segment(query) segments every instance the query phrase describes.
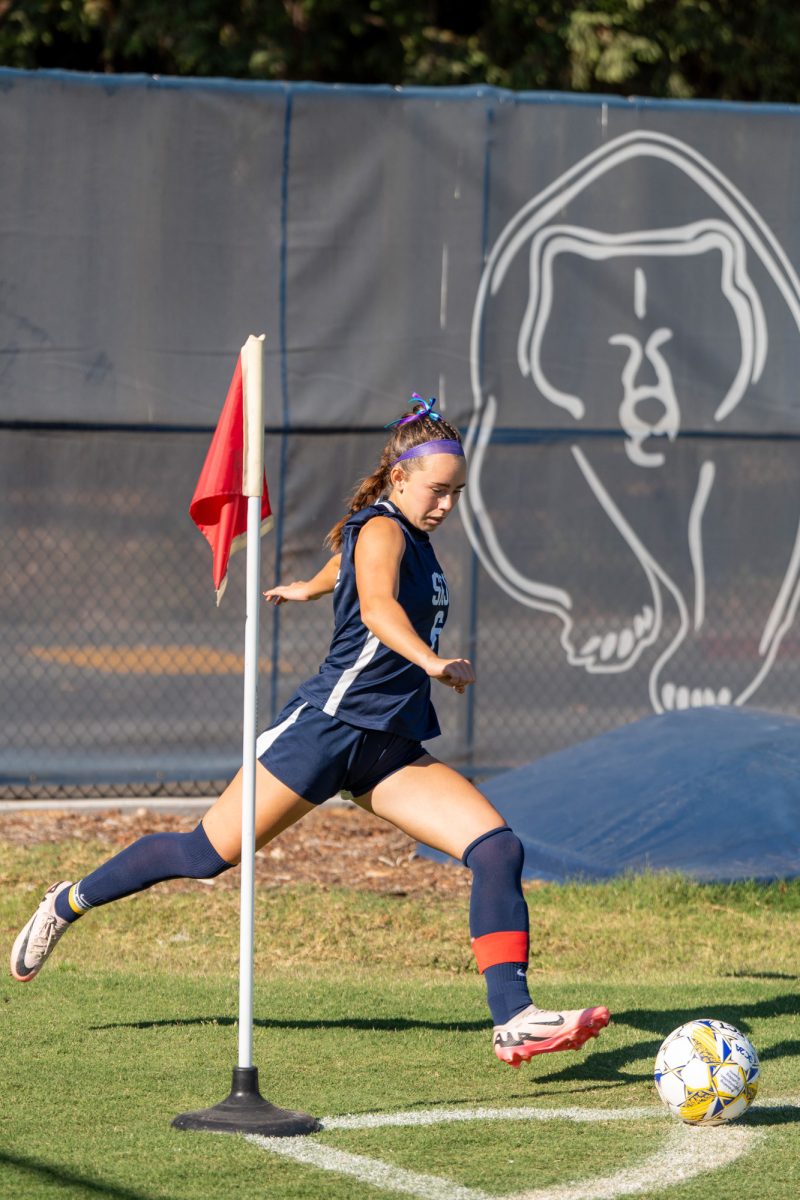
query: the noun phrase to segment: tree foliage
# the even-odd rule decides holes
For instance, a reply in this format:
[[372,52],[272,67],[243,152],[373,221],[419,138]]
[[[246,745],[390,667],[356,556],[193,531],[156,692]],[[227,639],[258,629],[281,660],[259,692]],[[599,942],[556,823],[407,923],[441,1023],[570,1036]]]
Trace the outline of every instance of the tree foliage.
[[645,96],[800,102],[800,6],[793,0],[551,0],[221,0],[0,0],[0,64],[23,68],[60,68],[73,70],[395,85],[472,85],[482,83],[519,90],[542,89],[625,93]]

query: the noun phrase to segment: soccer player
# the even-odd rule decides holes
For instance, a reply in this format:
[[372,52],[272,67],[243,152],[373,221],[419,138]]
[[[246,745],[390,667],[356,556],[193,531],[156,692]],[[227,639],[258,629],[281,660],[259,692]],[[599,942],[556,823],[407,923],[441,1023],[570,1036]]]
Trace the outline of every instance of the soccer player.
[[[603,1006],[560,1012],[539,1009],[531,1000],[526,983],[529,943],[529,915],[521,886],[523,845],[487,799],[459,773],[434,758],[421,744],[441,733],[430,696],[431,679],[462,694],[476,679],[468,659],[442,657],[437,646],[448,612],[448,587],[429,538],[454,509],[466,481],[466,465],[459,432],[415,393],[411,412],[393,422],[377,468],[356,487],[348,512],[327,535],[333,556],[314,578],[272,588],[264,594],[272,604],[311,600],[332,592],[335,626],[328,654],[316,675],[304,682],[257,744],[255,832],[258,849],[335,793],[347,791],[359,805],[394,824],[411,837],[463,861],[471,869],[470,932],[478,968],[486,980],[496,1056],[515,1067],[538,1053],[578,1048],[607,1024],[610,1012]],[[175,877],[211,878],[237,864],[241,851],[241,771],[192,832],[151,834],[139,839],[80,880],[54,883],[15,941],[11,956],[11,974],[22,983],[33,979],[66,929],[91,909]]]

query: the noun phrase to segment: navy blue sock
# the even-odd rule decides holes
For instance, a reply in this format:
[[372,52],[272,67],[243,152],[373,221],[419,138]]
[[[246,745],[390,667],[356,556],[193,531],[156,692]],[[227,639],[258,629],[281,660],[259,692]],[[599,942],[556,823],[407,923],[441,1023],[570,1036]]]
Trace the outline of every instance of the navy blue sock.
[[58,895],[55,904],[56,913],[62,919],[73,922],[85,911],[146,889],[159,882],[176,878],[213,878],[232,866],[216,852],[200,823],[191,833],[168,832],[145,835],[113,857],[83,879]]
[[487,988],[487,999],[495,1026],[504,1024],[532,1003],[527,984],[527,962],[510,962],[487,967],[484,972]]
[[522,891],[521,880],[524,852],[519,839],[506,825],[489,832],[476,839],[465,850],[462,861],[474,872],[470,906],[470,934],[479,970],[484,974],[487,985],[487,997],[494,1024],[504,1024],[531,1003],[526,977],[528,956],[529,930],[528,909]]

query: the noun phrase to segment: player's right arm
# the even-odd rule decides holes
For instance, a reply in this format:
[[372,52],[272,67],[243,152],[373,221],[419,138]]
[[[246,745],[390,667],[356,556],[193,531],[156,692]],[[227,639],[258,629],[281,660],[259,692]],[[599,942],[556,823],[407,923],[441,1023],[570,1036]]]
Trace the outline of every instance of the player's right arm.
[[341,555],[337,554],[330,559],[312,579],[305,581],[295,581],[286,585],[277,585],[263,593],[266,600],[276,606],[290,600],[295,601],[306,601],[315,600],[322,596],[330,593],[334,590],[340,567]]
[[354,561],[361,616],[364,625],[386,646],[422,668],[431,677],[461,693],[476,679],[468,659],[443,659],[418,635],[398,600],[400,564],[405,550],[405,537],[397,522],[387,517],[375,517],[366,523],[360,532],[355,548]]

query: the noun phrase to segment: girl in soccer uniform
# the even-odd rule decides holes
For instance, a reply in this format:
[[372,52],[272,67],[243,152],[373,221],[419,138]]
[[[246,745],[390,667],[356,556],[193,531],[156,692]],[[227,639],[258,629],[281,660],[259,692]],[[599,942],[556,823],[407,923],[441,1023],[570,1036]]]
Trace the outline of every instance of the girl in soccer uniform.
[[[493,1024],[493,1047],[499,1059],[514,1066],[540,1053],[579,1047],[607,1024],[610,1015],[604,1006],[561,1012],[538,1009],[527,992],[528,912],[521,888],[523,845],[486,798],[459,773],[434,758],[421,744],[441,732],[431,700],[431,679],[462,694],[475,678],[468,659],[442,657],[438,648],[449,605],[448,586],[429,537],[454,509],[467,476],[460,433],[415,395],[412,411],[393,423],[377,469],[354,491],[349,512],[327,535],[334,555],[313,579],[271,588],[264,596],[273,604],[311,600],[333,592],[334,632],[328,654],[316,675],[305,682],[257,742],[255,832],[258,849],[331,796],[346,791],[362,808],[381,816],[415,839],[461,860],[473,872],[469,929],[478,968],[485,978]],[[212,878],[238,863],[241,851],[241,771],[192,833],[156,833],[139,839],[78,882],[54,883],[15,941],[11,956],[11,975],[23,982],[33,979],[66,929],[88,910],[175,877]]]

